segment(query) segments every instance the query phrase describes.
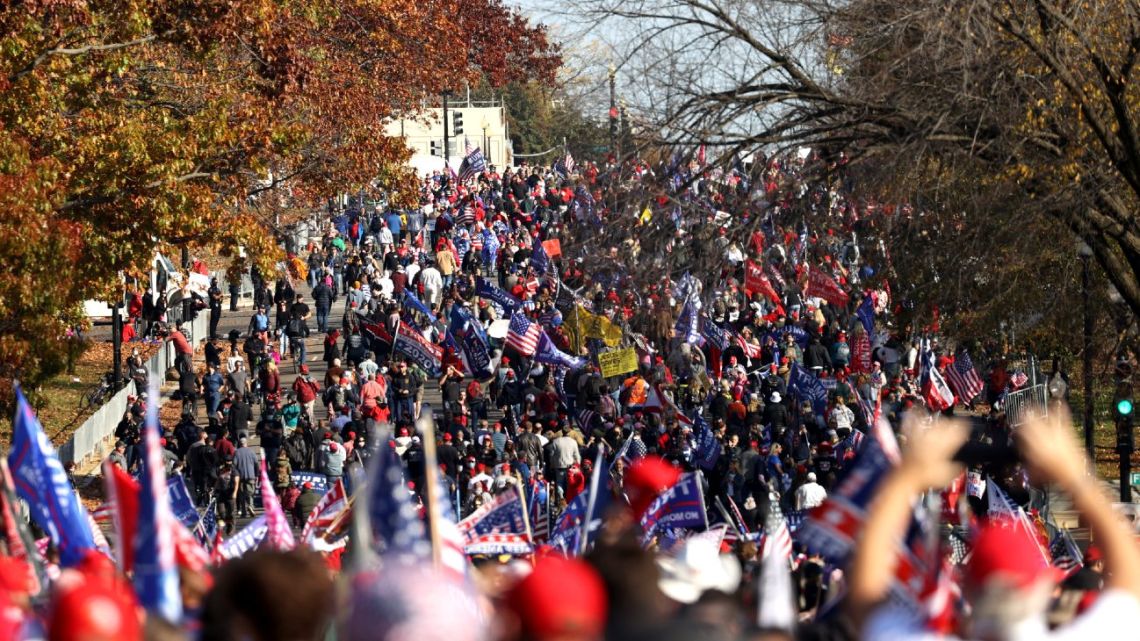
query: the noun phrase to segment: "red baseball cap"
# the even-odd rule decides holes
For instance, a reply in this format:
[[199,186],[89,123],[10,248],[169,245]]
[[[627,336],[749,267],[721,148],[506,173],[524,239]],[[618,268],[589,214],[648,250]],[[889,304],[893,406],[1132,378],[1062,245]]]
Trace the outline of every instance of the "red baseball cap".
[[48,641],[139,641],[143,639],[141,619],[137,602],[130,590],[120,584],[95,580],[86,580],[77,585],[58,590],[52,600],[48,618]]
[[1034,532],[1028,531],[1022,523],[1008,518],[997,518],[986,521],[979,530],[971,556],[965,570],[965,581],[969,586],[980,587],[997,577],[1016,588],[1027,588],[1043,577],[1050,577],[1055,581],[1061,578],[1059,571],[1046,562]]
[[659,457],[651,455],[640,459],[633,464],[626,473],[624,485],[633,513],[640,517],[660,493],[676,484],[681,475],[681,471]]
[[505,600],[507,606],[519,619],[526,638],[542,641],[571,637],[577,639],[600,638],[607,618],[608,606],[604,584],[597,571],[584,561],[556,556],[547,556],[539,559],[533,571],[509,590]]

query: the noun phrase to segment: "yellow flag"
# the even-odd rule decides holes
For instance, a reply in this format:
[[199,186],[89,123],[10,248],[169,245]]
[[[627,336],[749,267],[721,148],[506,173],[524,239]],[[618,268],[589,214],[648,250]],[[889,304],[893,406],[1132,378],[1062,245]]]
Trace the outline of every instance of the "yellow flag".
[[623,333],[622,329],[603,316],[592,313],[577,305],[578,331],[578,336],[600,339],[609,347],[615,347],[621,344]]

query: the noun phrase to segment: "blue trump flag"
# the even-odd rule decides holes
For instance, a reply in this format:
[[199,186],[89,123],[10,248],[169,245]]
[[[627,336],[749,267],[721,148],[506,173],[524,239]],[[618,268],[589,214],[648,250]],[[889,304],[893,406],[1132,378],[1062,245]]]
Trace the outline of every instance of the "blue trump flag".
[[701,317],[700,322],[700,332],[702,337],[710,344],[717,349],[724,351],[729,347],[731,341],[728,331],[722,328],[708,317]]
[[82,559],[87,550],[95,549],[94,539],[86,513],[73,490],[65,470],[19,386],[15,390],[17,406],[13,424],[12,448],[8,460],[17,494],[28,503],[33,521],[46,533],[59,551],[62,565],[73,566]]
[[698,328],[698,318],[696,307],[691,298],[685,301],[680,314],[675,324],[675,331],[677,335],[688,343],[692,344],[699,343],[701,339],[701,334]]
[[460,346],[463,360],[468,370],[473,377],[479,379],[484,379],[489,377],[493,374],[491,354],[487,338],[480,323],[462,305],[453,305],[451,313],[451,319],[450,332]]
[[[589,492],[580,492],[567,506],[554,526],[549,541],[552,546],[571,556],[577,556],[583,548],[581,537],[583,523],[586,522],[589,498]],[[608,490],[600,488],[595,498],[593,509],[590,513],[586,549],[595,540],[601,529],[602,517],[607,509],[611,497]]]
[[540,238],[536,237],[533,244],[531,260],[531,265],[540,276],[546,274],[550,267],[550,259]]
[[720,456],[721,448],[708,422],[699,415],[694,413],[693,417],[696,440],[696,446],[694,454],[694,462],[702,469],[709,470],[715,466]]
[[425,315],[432,324],[435,324],[438,320],[436,316],[431,312],[430,308],[416,297],[407,287],[404,291],[404,301],[405,305],[409,306]]
[[495,286],[485,279],[481,277],[476,279],[476,295],[480,297],[491,301],[499,305],[509,315],[515,311],[522,307],[522,302],[518,299],[507,292]]
[[685,473],[674,486],[663,492],[653,501],[641,519],[641,525],[644,532],[644,540],[648,541],[659,531],[664,528],[694,528],[702,531],[708,528],[708,522],[700,473]]
[[145,424],[142,436],[143,449],[139,499],[138,527],[134,543],[134,586],[140,603],[147,611],[157,614],[169,622],[178,623],[182,617],[182,602],[175,553],[175,533],[176,521],[169,499],[160,441],[161,428],[158,421],[159,390],[152,380]]
[[588,362],[585,358],[571,356],[563,352],[557,348],[547,334],[543,331],[540,336],[534,357],[534,361],[554,366],[560,366],[575,370],[585,366]]
[[806,400],[811,402],[814,411],[818,414],[825,414],[827,407],[827,390],[820,380],[794,362],[791,368],[787,390],[801,400]]
[[867,294],[857,309],[856,314],[860,321],[864,329],[871,344],[874,344],[874,306],[871,296]]

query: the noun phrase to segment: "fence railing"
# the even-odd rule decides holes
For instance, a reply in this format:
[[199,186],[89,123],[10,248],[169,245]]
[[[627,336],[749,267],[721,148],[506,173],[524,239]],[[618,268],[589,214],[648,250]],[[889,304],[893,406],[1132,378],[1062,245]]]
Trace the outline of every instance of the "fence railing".
[[[131,382],[109,399],[79,426],[58,451],[62,463],[72,462],[78,465],[84,463],[89,457],[101,456],[113,438],[115,430],[128,408],[128,396],[146,390],[137,390]],[[170,342],[163,342],[146,363],[149,380],[161,383],[165,378],[167,369],[175,364],[176,354]],[[208,311],[203,310],[191,323],[184,324],[191,345],[197,345],[208,337]],[[151,403],[161,399],[150,399]]]
[[1034,418],[1045,418],[1048,414],[1048,393],[1047,386],[1042,383],[1025,388],[1008,394],[1004,402],[1007,422],[1010,427],[1016,427]]

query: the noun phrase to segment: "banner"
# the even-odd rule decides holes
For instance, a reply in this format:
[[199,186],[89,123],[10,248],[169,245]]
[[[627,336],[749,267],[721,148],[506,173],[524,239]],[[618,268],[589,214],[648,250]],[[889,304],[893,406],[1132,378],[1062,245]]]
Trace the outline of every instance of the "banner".
[[485,279],[481,277],[476,279],[476,295],[497,304],[505,311],[506,315],[510,315],[522,306],[522,302],[507,292],[495,286]]
[[779,329],[778,333],[781,339],[786,335],[791,334],[797,345],[802,349],[806,349],[809,343],[809,337],[805,329],[795,325],[787,325]]
[[603,352],[598,355],[598,359],[602,377],[606,378],[638,370],[638,360],[637,353],[635,348],[625,348],[625,349]]
[[870,373],[872,370],[871,343],[866,333],[863,333],[855,338],[851,346],[851,368],[853,372],[860,373]]
[[791,367],[788,385],[788,391],[801,400],[811,401],[814,413],[821,414],[825,413],[827,408],[827,391],[823,384],[814,376],[794,362]]
[[394,342],[394,350],[408,357],[432,376],[437,377],[441,374],[442,349],[426,340],[418,331],[401,323],[397,328],[396,336]]
[[805,295],[821,297],[829,303],[840,308],[846,307],[849,297],[831,277],[819,269],[811,269],[809,273],[808,285],[805,289]]
[[542,246],[549,258],[553,259],[561,256],[560,240],[556,238],[548,240],[542,242]]
[[694,528],[700,530],[709,529],[700,475],[695,472],[683,474],[674,486],[663,492],[652,502],[641,520],[641,525],[645,535],[645,540],[649,540],[662,528]]
[[227,560],[239,558],[249,551],[258,547],[267,534],[268,528],[264,513],[252,521],[236,534],[223,542],[220,548],[220,555]]
[[765,275],[763,265],[750,260],[745,260],[745,272],[744,287],[745,291],[750,297],[752,293],[760,293],[774,303],[778,304],[780,300],[778,295],[767,276]]
[[293,484],[300,489],[306,483],[312,483],[314,492],[321,494],[326,493],[329,489],[328,477],[323,474],[313,472],[301,471],[294,471],[290,476]]

